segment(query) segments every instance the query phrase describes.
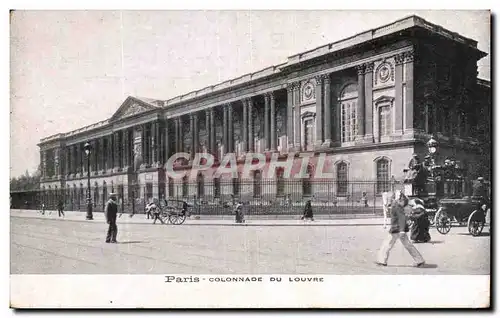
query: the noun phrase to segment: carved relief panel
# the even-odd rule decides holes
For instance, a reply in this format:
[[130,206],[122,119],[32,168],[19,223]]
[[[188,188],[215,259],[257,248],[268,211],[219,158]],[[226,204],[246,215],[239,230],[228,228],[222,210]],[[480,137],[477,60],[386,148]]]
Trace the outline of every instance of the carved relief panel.
[[316,99],[315,93],[316,91],[316,85],[314,80],[313,79],[309,79],[309,80],[301,82],[300,91],[300,105],[315,103]]
[[392,86],[395,82],[395,62],[394,56],[380,61],[376,61],[374,64],[374,72],[373,76],[374,84],[374,89],[381,87]]

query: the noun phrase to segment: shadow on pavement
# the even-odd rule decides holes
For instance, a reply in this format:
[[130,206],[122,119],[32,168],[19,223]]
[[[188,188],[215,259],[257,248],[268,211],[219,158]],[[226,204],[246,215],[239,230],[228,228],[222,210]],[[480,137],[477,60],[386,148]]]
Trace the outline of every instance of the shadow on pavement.
[[118,241],[117,245],[118,244],[130,244],[145,243],[149,243],[145,241]]
[[[479,237],[488,237],[490,236],[490,232],[482,232],[482,233],[477,236]],[[456,233],[459,235],[467,236],[471,236],[471,237],[473,236],[469,233]]]
[[421,266],[422,267],[417,267],[413,265],[387,265],[387,267],[405,267],[420,268],[429,269],[438,268],[438,265],[436,264],[427,264],[427,263]]

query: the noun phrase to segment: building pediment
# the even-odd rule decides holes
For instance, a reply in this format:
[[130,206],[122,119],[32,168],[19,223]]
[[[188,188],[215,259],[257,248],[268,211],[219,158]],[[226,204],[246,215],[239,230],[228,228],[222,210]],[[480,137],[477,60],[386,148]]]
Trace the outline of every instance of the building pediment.
[[152,110],[157,110],[161,108],[148,102],[141,99],[129,96],[112,116],[110,119],[110,123],[116,121],[143,113],[148,112]]

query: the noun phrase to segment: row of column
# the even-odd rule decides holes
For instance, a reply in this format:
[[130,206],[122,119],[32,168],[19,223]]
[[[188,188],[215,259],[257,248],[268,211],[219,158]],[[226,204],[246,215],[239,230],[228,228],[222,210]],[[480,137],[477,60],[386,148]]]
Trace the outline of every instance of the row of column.
[[[264,94],[264,133],[265,149],[268,151],[276,151],[276,102],[274,92]],[[253,114],[254,110],[254,100],[250,97],[242,100],[242,112],[243,122],[242,126],[243,150],[245,152],[253,151],[254,147]],[[222,137],[222,144],[224,148],[224,153],[230,153],[235,152],[234,145],[234,104],[224,104],[222,107],[222,126],[223,130]],[[205,122],[207,131],[208,139],[207,151],[217,157],[215,117],[215,108],[205,109]],[[191,147],[191,159],[193,159],[196,152],[200,151],[199,147],[199,118],[198,113],[190,113],[189,118]],[[184,152],[183,135],[183,127],[184,123],[182,117],[176,117],[173,121],[175,126],[174,132],[175,152]]]
[[43,178],[73,174],[80,174],[87,173],[87,159],[84,148],[84,143],[89,142],[90,146],[90,171],[93,172],[113,170],[125,170],[133,165],[135,155],[140,155],[143,167],[148,167],[164,161],[166,152],[165,148],[168,144],[168,128],[165,123],[158,121],[154,121],[140,126],[141,134],[141,153],[134,154],[134,131],[137,127],[116,131],[109,135],[65,147],[40,151],[41,173]]

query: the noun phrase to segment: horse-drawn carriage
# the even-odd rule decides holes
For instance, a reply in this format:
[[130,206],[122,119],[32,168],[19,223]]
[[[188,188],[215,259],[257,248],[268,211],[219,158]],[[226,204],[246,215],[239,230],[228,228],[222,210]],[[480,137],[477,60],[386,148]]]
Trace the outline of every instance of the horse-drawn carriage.
[[470,234],[474,236],[479,236],[482,232],[485,226],[489,221],[490,210],[487,208],[486,197],[481,198],[465,196],[465,170],[459,166],[459,163],[450,159],[446,159],[443,165],[436,165],[433,163],[424,164],[416,169],[415,175],[419,174],[419,178],[411,178],[404,182],[404,192],[411,199],[419,198],[423,201],[431,224],[435,226],[438,232],[442,234],[446,234],[450,232],[453,224],[457,224],[460,226],[466,225]]

